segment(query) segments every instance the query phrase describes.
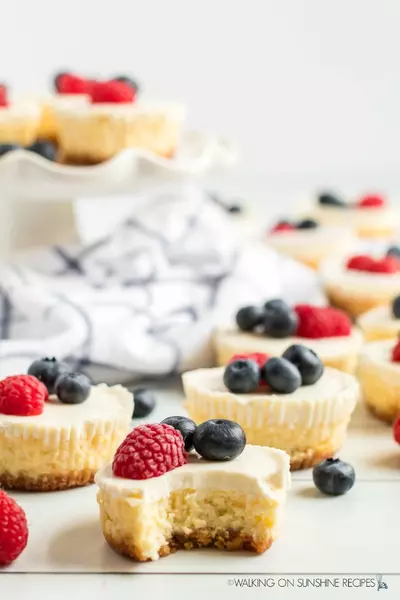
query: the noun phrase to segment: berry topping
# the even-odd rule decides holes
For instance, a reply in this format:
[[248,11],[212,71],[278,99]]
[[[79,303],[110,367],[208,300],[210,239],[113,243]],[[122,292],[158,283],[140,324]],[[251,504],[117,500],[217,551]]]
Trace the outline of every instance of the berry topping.
[[349,491],[353,486],[355,482],[355,472],[353,467],[349,464],[344,462],[337,458],[330,458],[313,467],[313,480],[315,485],[319,491],[327,495],[334,496],[342,495]]
[[393,437],[396,443],[399,444],[400,444],[400,414],[396,419],[393,425]]
[[273,357],[268,360],[262,370],[262,377],[270,388],[275,392],[278,393],[288,394],[293,392],[301,386],[301,376],[297,367],[286,359],[284,358]]
[[78,404],[86,401],[90,394],[91,388],[91,383],[88,377],[84,374],[71,372],[65,372],[60,375],[55,384],[55,392],[58,398],[62,403],[71,404]]
[[305,219],[303,220],[302,220],[297,223],[297,229],[314,229],[318,227],[318,223],[316,220],[312,219]]
[[61,374],[69,371],[69,367],[66,363],[58,361],[54,357],[50,358],[46,357],[47,358],[40,359],[33,362],[28,369],[28,374],[35,377],[45,385],[50,395],[55,394],[55,385],[56,381]]
[[229,362],[230,363],[243,359],[245,360],[247,359],[255,361],[261,369],[263,367],[265,363],[269,358],[268,354],[262,353],[248,353],[246,354],[238,354],[233,356]]
[[132,418],[144,418],[150,415],[154,409],[156,404],[156,399],[154,393],[150,390],[146,388],[139,388],[133,391],[134,407],[133,414]]
[[262,324],[264,319],[264,312],[263,308],[255,306],[247,306],[242,308],[237,312],[236,317],[236,322],[240,330],[245,331],[252,331],[258,326]]
[[394,347],[392,351],[392,361],[395,362],[400,362],[400,340],[399,340]]
[[0,87],[0,107],[7,107],[9,103],[8,102],[8,98],[7,87],[3,84],[1,84]]
[[135,100],[136,92],[132,87],[123,82],[117,81],[107,81],[105,82],[94,82],[91,87],[91,97],[92,103],[131,103]]
[[357,206],[361,208],[375,208],[384,206],[386,203],[385,199],[380,195],[376,194],[368,194],[359,199],[357,203]]
[[140,87],[137,81],[132,78],[128,76],[121,75],[112,78],[112,81],[122,82],[132,88],[136,93],[140,91]]
[[31,145],[26,148],[26,149],[39,155],[46,159],[51,161],[55,161],[57,156],[57,146],[53,142],[46,140],[37,140]]
[[62,72],[60,72],[55,75],[53,79],[53,85],[56,92],[59,92],[60,90],[60,82],[61,82],[63,77],[66,76],[68,76],[70,74],[66,71]]
[[290,231],[294,231],[297,227],[293,224],[292,224],[287,221],[280,221],[275,225],[271,228],[270,232],[273,233],[277,233]]
[[335,337],[350,336],[352,327],[351,321],[347,315],[341,310],[329,307],[317,307],[304,304],[295,306],[294,309],[298,317],[298,326],[296,334],[299,337],[314,339],[329,337]]
[[48,397],[48,391],[44,384],[32,375],[15,375],[6,378],[0,382],[0,413],[9,415],[22,416],[33,416],[42,414],[44,408],[44,404]]
[[86,79],[70,73],[64,73],[57,76],[57,91],[61,94],[89,94],[91,90],[92,83]]
[[400,259],[400,247],[396,246],[390,246],[387,251],[386,256],[392,256],[398,259]]
[[0,566],[6,566],[10,564],[18,558],[25,548],[27,544],[29,534],[27,521],[25,512],[17,503],[14,499],[7,495],[4,491],[0,490]]
[[227,461],[232,460],[239,456],[243,451],[246,445],[246,435],[240,425],[232,421],[224,419],[211,419],[200,424],[196,429],[193,436],[193,442],[195,450],[206,460],[215,461]]
[[380,259],[376,259],[365,255],[357,255],[348,259],[346,266],[348,270],[355,270],[373,273],[397,273],[400,269],[400,261],[393,254]]
[[400,296],[396,296],[398,297],[395,297],[392,303],[392,314],[394,318],[399,319],[400,319]]
[[228,390],[234,393],[250,393],[256,391],[260,383],[260,368],[254,360],[244,359],[240,359],[229,363],[226,367],[224,372],[223,379],[224,383]]
[[161,423],[169,425],[181,433],[184,441],[186,451],[189,452],[193,449],[193,436],[196,429],[196,424],[190,419],[186,417],[182,416],[172,416],[163,420]]
[[302,385],[312,385],[320,379],[324,370],[324,365],[315,352],[309,348],[299,344],[295,344],[286,349],[282,356],[284,358],[296,366],[300,373],[302,382]]
[[187,454],[184,448],[184,441],[181,432],[168,424],[151,424],[138,426],[130,432],[117,450],[114,458],[112,467],[114,475],[129,479],[142,480],[160,476],[167,472],[183,465],[187,462]]
[[318,202],[319,204],[324,206],[341,207],[343,208],[347,206],[347,204],[336,196],[330,193],[321,193],[318,197]]
[[2,156],[14,150],[17,150],[22,148],[22,147],[16,144],[10,144],[6,143],[8,144],[0,144],[0,156]]
[[227,212],[233,214],[239,214],[243,212],[243,210],[244,210],[242,205],[238,203],[232,203],[234,204],[227,205],[226,208]]
[[295,332],[298,324],[298,319],[296,313],[284,302],[280,300],[271,300],[264,305],[264,331],[266,335],[275,338],[283,338],[288,337]]

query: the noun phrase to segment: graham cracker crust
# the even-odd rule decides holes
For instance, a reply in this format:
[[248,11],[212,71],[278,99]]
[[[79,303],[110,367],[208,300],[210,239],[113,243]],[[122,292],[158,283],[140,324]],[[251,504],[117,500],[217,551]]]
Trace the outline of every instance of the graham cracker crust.
[[[70,155],[60,155],[57,160],[58,163],[70,166],[94,166],[105,163],[115,158],[115,156],[111,156],[107,158],[96,158],[92,156]],[[174,157],[176,150],[172,148],[171,150],[163,153],[154,153],[156,156],[164,158],[171,159]]]
[[0,486],[10,490],[43,492],[64,490],[72,488],[81,487],[85,486],[94,482],[94,477],[97,470],[87,469],[79,471],[72,471],[55,475],[48,475],[44,474],[34,478],[24,475],[19,474],[17,475],[7,472],[0,473]]
[[[273,540],[272,535],[262,542],[258,542],[249,535],[245,535],[240,532],[229,530],[222,530],[215,533],[205,529],[195,531],[188,535],[179,534],[173,535],[169,542],[158,549],[158,553],[161,558],[180,550],[189,550],[197,548],[213,547],[229,551],[235,551],[242,550],[260,554],[265,552],[272,544]],[[147,562],[152,560],[144,555],[137,547],[122,540],[117,540],[109,533],[103,531],[103,535],[111,548],[118,553],[140,562]]]
[[358,317],[362,314],[378,306],[389,304],[391,300],[391,296],[390,298],[378,300],[374,297],[368,298],[359,298],[339,291],[328,287],[325,291],[329,301],[334,307],[344,310],[347,314],[354,319]]
[[315,449],[311,448],[304,451],[296,451],[290,454],[290,470],[293,471],[311,468],[326,459],[331,458],[341,449],[337,448],[330,447],[322,449]]
[[380,409],[366,401],[365,403],[368,409],[374,417],[375,417],[389,425],[392,425],[400,413],[400,409],[394,409],[385,411]]

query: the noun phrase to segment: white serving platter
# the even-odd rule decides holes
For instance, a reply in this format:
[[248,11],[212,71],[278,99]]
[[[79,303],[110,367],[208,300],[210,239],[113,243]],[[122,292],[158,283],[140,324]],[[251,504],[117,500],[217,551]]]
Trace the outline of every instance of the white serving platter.
[[[392,440],[391,429],[373,418],[360,406],[355,413],[341,457],[354,465],[357,476],[356,485],[347,495],[335,498],[324,497],[314,488],[311,470],[294,473],[280,538],[264,555],[206,550],[181,551],[168,557],[150,563],[134,563],[114,553],[104,542],[99,525],[95,486],[63,492],[40,494],[12,494],[26,510],[30,525],[30,541],[24,553],[6,572],[23,573],[165,573],[317,574],[399,573],[400,538],[397,525],[400,490],[400,448]],[[182,393],[178,384],[167,387],[162,385],[158,391],[159,404],[150,420],[158,421],[171,414],[182,414]]]

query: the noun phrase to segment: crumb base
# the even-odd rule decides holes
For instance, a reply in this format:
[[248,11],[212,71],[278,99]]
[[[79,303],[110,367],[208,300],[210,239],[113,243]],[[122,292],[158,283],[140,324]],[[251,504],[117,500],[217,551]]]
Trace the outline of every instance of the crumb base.
[[56,474],[43,474],[36,477],[31,477],[26,474],[14,474],[7,471],[0,473],[0,486],[10,490],[27,491],[35,491],[39,492],[56,491],[79,487],[83,487],[94,482],[96,470],[90,469],[78,470]]
[[335,307],[343,310],[350,315],[354,319],[358,317],[362,314],[372,309],[382,305],[389,304],[393,298],[391,296],[386,298],[382,297],[377,298],[372,295],[367,298],[354,296],[351,292],[347,293],[332,287],[326,287],[325,291],[330,302]]

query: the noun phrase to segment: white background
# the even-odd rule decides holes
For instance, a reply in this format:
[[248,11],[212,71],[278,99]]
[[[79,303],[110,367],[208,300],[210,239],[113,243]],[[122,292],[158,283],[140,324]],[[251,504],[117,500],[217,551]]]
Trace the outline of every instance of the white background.
[[50,74],[64,68],[105,76],[124,71],[137,75],[151,96],[183,100],[188,104],[191,124],[233,136],[240,144],[242,151],[241,173],[276,177],[337,171],[368,172],[372,169],[396,169],[398,157],[400,94],[400,2],[395,0],[202,0],[70,0],[62,2],[51,0],[13,0],[3,4],[0,43],[0,78],[17,89],[48,85]]

